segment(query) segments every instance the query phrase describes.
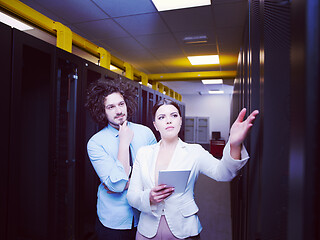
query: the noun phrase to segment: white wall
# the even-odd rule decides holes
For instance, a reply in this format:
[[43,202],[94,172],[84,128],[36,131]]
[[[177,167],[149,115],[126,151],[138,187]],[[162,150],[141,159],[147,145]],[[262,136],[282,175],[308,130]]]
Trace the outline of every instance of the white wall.
[[[216,182],[203,175],[200,175],[195,186],[195,199],[200,211],[198,213],[203,229],[201,233],[201,239],[232,239],[232,230],[230,200],[230,183]],[[227,140],[229,135],[231,102],[232,96],[230,93],[225,95],[183,95],[181,100],[185,103],[186,109],[186,116],[190,116],[209,117],[210,131],[209,139],[211,139],[211,131],[221,131],[221,137]]]
[[186,117],[190,116],[195,117],[209,117],[209,139],[211,139],[211,131],[221,131],[221,138],[227,141],[228,140],[230,125],[230,114],[232,95],[230,94],[224,94],[222,95],[182,95],[182,102],[184,102],[186,107],[186,111],[185,115]]

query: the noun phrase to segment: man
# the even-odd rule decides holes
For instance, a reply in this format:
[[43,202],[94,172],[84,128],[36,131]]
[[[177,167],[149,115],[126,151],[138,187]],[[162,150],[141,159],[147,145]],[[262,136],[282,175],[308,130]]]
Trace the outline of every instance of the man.
[[89,140],[87,146],[88,154],[91,162],[101,182],[98,188],[97,212],[98,218],[96,228],[96,232],[99,240],[118,239],[120,240],[135,239],[136,228],[139,218],[139,212],[128,204],[126,196],[130,180],[130,176],[136,153],[141,146],[150,145],[156,143],[155,137],[151,130],[145,126],[127,121],[127,118],[133,114],[136,106],[136,98],[135,93],[130,84],[126,84],[120,81],[117,82],[113,80],[100,79],[90,85],[88,89],[86,106],[90,113],[93,120],[104,127]]

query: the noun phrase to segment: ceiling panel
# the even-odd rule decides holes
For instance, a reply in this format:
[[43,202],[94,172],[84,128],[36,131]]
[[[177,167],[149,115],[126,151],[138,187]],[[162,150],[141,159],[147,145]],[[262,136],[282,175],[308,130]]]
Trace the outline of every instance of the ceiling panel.
[[116,38],[127,37],[130,35],[125,31],[116,23],[111,19],[106,19],[104,20],[93,21],[74,24],[74,26],[75,26],[88,34],[90,39],[88,40],[101,39],[109,39]]
[[[92,41],[92,35],[81,28],[76,27],[78,26],[70,25],[66,24],[66,26],[70,28],[71,31],[79,35],[80,36],[84,37],[84,38],[89,40]],[[98,44],[96,42],[96,41],[94,43]]]
[[[140,67],[141,71],[148,73],[160,70],[163,71],[167,71],[166,67],[159,60],[155,58],[147,52],[138,52],[140,53],[135,52],[131,52],[128,54],[126,54],[126,61],[130,63],[133,59],[134,60],[134,64],[131,64],[135,67]],[[139,58],[135,57],[139,54]]]
[[39,12],[51,19],[55,21],[63,22],[67,21],[62,17],[64,16],[59,16],[54,12],[49,9],[46,8],[37,1],[33,0],[27,0],[29,1],[23,0],[20,1],[24,3],[26,3],[25,4]]
[[157,12],[157,11],[152,2],[148,0],[134,0],[130,1],[126,0],[93,0],[102,10],[112,17],[119,17],[124,16],[141,14],[148,13]]
[[136,50],[126,51],[126,59],[130,59],[130,61],[133,65],[136,62],[140,62],[138,63],[145,62],[146,64],[150,61],[153,61],[157,59],[152,55],[150,51],[143,49],[139,49],[141,50]]
[[[169,73],[199,71],[236,71],[238,55],[241,44],[244,26],[247,16],[247,0],[212,0],[211,6],[206,6],[161,12],[157,12],[151,0],[22,0],[21,1],[55,21],[59,21],[69,27],[74,32],[109,51],[113,55],[124,61],[131,63],[138,70],[148,74],[157,73]],[[188,55],[206,55],[220,53],[221,65],[192,66],[186,57]],[[196,81],[191,85],[178,81],[170,88],[183,95],[186,88],[196,93],[203,83]],[[183,39],[187,37],[205,35],[209,38],[207,43],[191,45],[185,43]]]
[[[194,71],[193,67],[189,61],[186,57],[182,57],[180,58],[162,58],[161,61],[167,68],[169,73],[180,72],[189,72]],[[160,73],[162,72],[157,72]]]
[[243,29],[239,27],[235,27],[237,28],[221,28],[217,29],[219,46],[219,49],[221,52],[228,51],[229,53],[234,52],[235,55],[238,51],[239,51],[243,34]]
[[148,13],[150,14],[146,14],[115,18],[114,20],[119,23],[122,27],[132,35],[134,36],[143,35],[162,33],[170,32],[160,17],[158,13]]
[[185,58],[185,54],[183,52],[181,48],[174,47],[172,48],[164,48],[166,49],[156,48],[150,49],[150,52],[159,59],[172,58],[170,59],[176,58],[174,59]]
[[243,27],[243,26],[246,16],[242,13],[246,11],[248,2],[242,1],[244,2],[240,2],[225,4],[218,4],[213,8],[215,21],[218,28],[229,27],[236,27],[238,26]]
[[170,33],[167,33],[163,34],[155,34],[149,35],[137,36],[136,39],[147,48],[150,49],[159,49],[159,48],[163,50],[170,48],[179,48],[179,47],[176,40],[175,39]]
[[[75,23],[79,22],[92,21],[109,17],[90,0],[80,0],[82,1],[74,0],[38,0],[39,5],[43,6],[47,11],[52,12],[56,15],[64,19],[69,23]],[[21,1],[28,5],[29,1],[25,0]],[[45,15],[47,13],[42,13]]]
[[143,68],[141,69],[145,69],[145,72],[153,72],[155,73],[159,71],[160,72],[166,72],[170,71],[164,66],[165,65],[159,64],[160,63],[156,61],[154,62],[149,62],[148,64],[142,63],[141,67]]
[[192,94],[193,95],[197,94],[198,96],[199,92],[202,92],[207,91],[207,90],[203,84],[199,81],[190,81],[192,80],[184,82],[178,81],[174,81],[160,82],[171,89],[178,89],[186,95]]
[[212,11],[210,6],[202,6],[204,7],[189,8],[185,9],[162,12],[161,11],[161,16],[169,27],[172,32],[187,31],[191,31],[195,30],[200,31],[206,31],[213,27],[213,18]]
[[141,50],[145,50],[145,49],[137,40],[132,37],[126,37],[122,38],[119,38],[109,39],[105,45],[109,47],[106,49],[112,48],[110,49],[114,49],[124,54],[129,51],[135,51],[137,52]]

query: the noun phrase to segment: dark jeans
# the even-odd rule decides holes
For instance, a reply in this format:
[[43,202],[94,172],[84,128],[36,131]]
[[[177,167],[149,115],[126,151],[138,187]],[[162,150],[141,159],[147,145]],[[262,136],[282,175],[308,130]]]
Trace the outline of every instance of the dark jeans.
[[97,218],[96,223],[96,231],[97,239],[100,240],[135,240],[136,233],[137,229],[136,227],[131,229],[120,230],[116,229],[112,229],[105,227]]

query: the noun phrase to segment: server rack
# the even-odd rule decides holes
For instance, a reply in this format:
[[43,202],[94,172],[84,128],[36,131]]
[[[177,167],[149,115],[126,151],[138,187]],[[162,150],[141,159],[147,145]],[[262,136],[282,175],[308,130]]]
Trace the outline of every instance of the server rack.
[[55,47],[21,32],[13,29],[12,80],[12,91],[10,107],[11,113],[10,138],[9,182],[8,189],[7,239],[50,239],[55,230],[51,226],[54,206],[53,197],[54,196],[52,175],[53,169],[54,136],[53,127],[53,121],[54,117],[53,110],[54,68],[54,61]]
[[81,146],[81,120],[80,116],[81,102],[82,97],[81,92],[81,82],[84,78],[82,69],[83,65],[83,59],[57,48],[55,56],[55,113],[55,160],[54,165],[55,201],[54,224],[57,230],[55,239],[74,239],[76,232],[76,212],[77,203],[82,200],[77,194],[76,188],[77,184],[77,167],[80,162],[80,157],[77,153]]
[[258,1],[252,1],[250,7],[250,23],[244,34],[244,44],[240,52],[239,68],[234,90],[238,95],[234,97],[233,119],[232,123],[243,106],[250,110],[259,109],[260,113],[250,139],[245,143],[251,155],[249,163],[243,171],[241,177],[232,182],[233,195],[232,204],[233,214],[240,218],[233,218],[234,239],[287,239],[287,217],[289,152],[290,120],[289,116],[290,104],[290,21],[281,21],[277,19],[289,19],[290,7],[289,3],[276,1],[265,3]]
[[[77,149],[78,161],[76,167],[76,183],[77,181],[76,190],[76,239],[95,239],[96,206],[97,200],[96,195],[98,186],[100,182],[90,162],[86,148],[88,140],[97,132],[102,128],[93,121],[89,114],[85,109],[86,90],[91,83],[101,78],[112,79],[122,81],[128,84],[132,84],[136,90],[138,103],[140,101],[139,96],[140,89],[139,84],[111,71],[101,67],[91,62],[83,60],[82,66],[83,78],[81,81],[81,98],[79,101],[79,133],[80,137],[78,138],[79,142]],[[135,122],[139,122],[139,105],[136,114],[129,120]]]
[[155,102],[157,102],[162,99],[163,99],[163,94],[159,92],[155,91]]
[[[101,129],[93,122],[84,107],[87,87],[92,82],[105,76],[133,85],[137,92],[138,108],[131,121],[147,124],[153,129],[151,110],[156,98],[168,97],[111,71],[103,68],[27,34],[0,24],[2,53],[0,59],[2,65],[3,93],[0,98],[4,115],[1,120],[5,128],[3,132],[4,143],[1,148],[4,157],[1,161],[2,165],[0,178],[4,188],[1,196],[0,237],[7,240],[18,239],[49,240],[62,239],[95,239],[94,227],[96,219],[96,194],[99,180],[94,171],[87,154],[86,147],[87,142],[92,135]],[[184,105],[177,101],[182,106]]]
[[316,147],[319,143],[319,32],[315,33],[313,29],[319,29],[319,8],[315,7],[320,2],[290,1],[249,1],[247,29],[244,33],[244,43],[240,52],[237,77],[234,88],[231,123],[233,122],[242,107],[246,107],[249,111],[259,108],[260,112],[246,144],[252,158],[231,185],[232,207],[233,239],[255,240],[260,239],[319,239],[319,204],[319,161],[315,161],[317,154]]
[[0,179],[2,192],[0,196],[0,239],[5,239],[7,233],[6,224],[6,220],[8,212],[8,197],[7,193],[9,189],[8,181],[9,171],[9,165],[10,127],[10,112],[11,90],[11,64],[12,36],[12,32],[11,28],[1,23],[0,24],[0,29],[1,35],[0,42],[0,46],[3,46],[0,56],[1,76],[1,85],[2,91],[0,95],[0,100],[2,116],[0,119],[2,128],[2,138],[0,148],[0,152],[2,153],[2,157],[0,175]]
[[111,78],[116,76],[109,74],[108,75],[106,70],[91,62],[84,60],[82,64],[82,71],[84,77],[80,83],[81,85],[81,98],[79,102],[79,112],[80,116],[79,131],[80,136],[79,139],[79,144],[77,150],[78,160],[76,167],[76,199],[77,199],[75,207],[76,207],[75,213],[76,221],[76,232],[75,239],[94,239],[95,237],[96,204],[97,200],[96,195],[98,186],[100,182],[94,170],[88,157],[87,151],[86,149],[87,143],[91,136],[100,130],[100,127],[91,118],[89,114],[85,109],[84,105],[85,105],[86,90],[89,84],[97,80],[106,75]]
[[142,85],[141,88],[141,95],[140,100],[141,98],[140,107],[141,111],[140,112],[141,124],[142,124],[150,128],[154,133],[158,141],[160,137],[160,136],[158,132],[155,129],[153,125],[152,112],[152,108],[156,101],[156,95],[154,90]]
[[185,105],[181,103],[178,103],[178,105],[181,111],[182,122],[181,129],[179,133],[179,135],[180,139],[184,140],[185,138]]

